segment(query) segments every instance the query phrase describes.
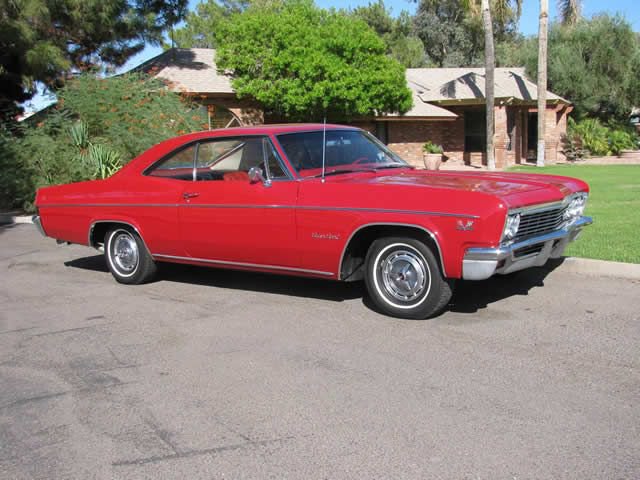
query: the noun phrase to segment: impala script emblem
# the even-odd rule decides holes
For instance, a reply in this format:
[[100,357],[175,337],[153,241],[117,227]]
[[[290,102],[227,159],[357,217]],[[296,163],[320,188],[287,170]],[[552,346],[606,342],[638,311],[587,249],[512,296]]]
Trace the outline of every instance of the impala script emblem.
[[337,240],[341,239],[339,234],[328,233],[324,233],[312,232],[311,237],[315,239],[328,240]]
[[474,221],[472,220],[465,221],[461,220],[457,220],[456,229],[462,231],[472,231],[474,227]]

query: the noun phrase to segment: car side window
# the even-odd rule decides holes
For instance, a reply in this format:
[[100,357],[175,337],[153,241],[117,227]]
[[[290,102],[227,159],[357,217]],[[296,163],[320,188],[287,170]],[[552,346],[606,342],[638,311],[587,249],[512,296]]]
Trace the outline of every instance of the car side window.
[[196,143],[189,146],[180,150],[153,167],[151,171],[147,172],[147,175],[151,176],[193,181],[193,164],[196,151]]
[[266,166],[267,164],[269,178],[274,179],[284,179],[289,178],[285,172],[280,159],[279,158],[271,141],[265,138],[263,141],[264,150],[266,155]]
[[[196,180],[205,181],[218,180],[229,181],[238,180],[249,181],[248,173],[251,168],[258,167],[270,178],[287,178],[270,141],[264,137],[242,137],[240,138],[203,142],[199,146],[196,163]],[[265,162],[270,170],[265,173]]]
[[288,178],[281,161],[270,140],[266,137],[238,137],[232,138],[215,139],[198,142],[179,150],[151,168],[145,175],[184,180],[209,181],[249,180],[248,172],[251,168],[256,167],[260,168],[265,176],[271,179],[284,179]]

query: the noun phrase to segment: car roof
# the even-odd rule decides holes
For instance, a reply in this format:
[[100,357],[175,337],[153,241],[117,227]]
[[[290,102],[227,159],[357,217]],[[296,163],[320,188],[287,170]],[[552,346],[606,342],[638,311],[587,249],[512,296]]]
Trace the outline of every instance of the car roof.
[[141,172],[147,168],[161,157],[175,149],[187,144],[205,139],[220,137],[230,137],[248,135],[276,135],[290,133],[315,131],[330,130],[349,130],[356,131],[360,129],[350,126],[335,124],[309,123],[298,123],[296,124],[273,124],[237,127],[199,131],[167,139],[152,147],[125,166],[121,171]]
[[229,136],[256,135],[275,135],[287,133],[291,133],[312,131],[333,130],[359,130],[355,127],[336,124],[308,123],[299,123],[295,124],[274,124],[247,126],[218,129],[196,132],[177,137],[183,140],[193,140],[210,137]]

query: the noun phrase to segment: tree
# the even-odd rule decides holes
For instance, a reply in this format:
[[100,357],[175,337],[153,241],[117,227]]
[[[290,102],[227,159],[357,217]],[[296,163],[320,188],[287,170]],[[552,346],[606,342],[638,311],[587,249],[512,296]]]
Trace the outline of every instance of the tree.
[[537,104],[538,113],[537,122],[537,149],[536,166],[543,167],[545,163],[546,98],[547,86],[547,48],[548,34],[547,30],[548,16],[548,0],[540,0],[539,28],[538,43],[539,47],[538,52],[538,67],[537,90],[538,97]]
[[402,11],[397,18],[393,18],[382,0],[379,0],[364,7],[358,7],[353,10],[353,15],[357,18],[364,20],[383,40],[387,47],[387,53],[407,68],[415,68],[425,66],[425,52],[422,42],[413,32],[413,19],[407,11]]
[[251,4],[250,0],[224,0],[220,1],[212,0],[207,0],[197,4],[195,12],[189,12],[186,16],[184,26],[178,29],[174,32],[174,39],[178,47],[183,48],[216,48],[216,32],[220,22],[226,17],[234,13],[238,13],[243,11]]
[[[428,58],[433,65],[444,67],[458,67],[479,66],[483,65],[484,33],[479,0],[420,0],[414,21],[416,34],[423,42]],[[520,9],[521,1],[491,0],[489,4],[492,10],[492,29],[496,43],[505,43],[511,41],[517,37],[517,23],[521,13]]]
[[18,108],[15,102],[22,102],[32,97],[34,81],[39,81],[54,90],[62,86],[70,75],[85,71],[114,68],[123,65],[130,57],[144,48],[145,44],[160,44],[164,32],[180,20],[186,11],[187,0],[162,1],[158,0],[0,0],[0,84],[2,88],[0,107],[4,113],[2,120],[7,121]]
[[486,109],[486,148],[487,166],[489,170],[495,170],[494,145],[494,122],[495,118],[494,107],[495,102],[494,98],[495,80],[494,82],[495,60],[494,48],[493,27],[489,0],[482,0],[481,6],[482,12],[483,26],[485,34],[485,87]]
[[[487,165],[489,170],[495,170],[494,143],[494,124],[495,117],[494,108],[495,104],[494,95],[495,88],[494,75],[496,61],[495,58],[493,25],[494,27],[494,20],[491,13],[491,4],[489,0],[480,0],[480,11],[483,25],[485,44],[485,87],[486,109],[486,149]],[[510,12],[514,11],[509,0],[493,0],[493,8],[495,8],[498,24],[503,24],[510,16]],[[478,11],[478,0],[465,0],[464,5],[467,11],[471,13],[477,15]],[[514,1],[516,15],[519,17],[521,10],[521,0]]]
[[287,0],[265,5],[253,5],[241,13],[232,15],[220,23],[216,37],[217,45],[216,60],[219,70],[232,72],[232,84],[238,96],[254,98],[264,106],[268,114],[291,120],[321,120],[325,117],[335,120],[382,114],[386,112],[406,112],[412,105],[411,91],[407,88],[403,66],[387,56],[385,44],[363,20],[356,20],[346,12],[320,9],[310,0]]
[[[571,101],[574,106],[573,116],[579,119],[587,117],[598,117],[606,122],[612,119],[622,122],[627,122],[632,108],[640,103],[640,90],[637,85],[640,74],[640,40],[628,22],[620,16],[598,15],[589,20],[584,19],[573,26],[564,26],[559,23],[553,23],[549,29],[548,50],[548,88],[555,93]],[[529,76],[535,78],[538,68],[536,54],[538,42],[532,41],[524,44],[521,53],[521,58],[525,65]]]
[[561,23],[564,25],[575,25],[580,17],[581,5],[581,0],[558,0],[558,5],[560,13]]
[[465,10],[460,0],[423,0],[419,4],[414,20],[416,34],[422,41],[430,64],[441,67],[478,66],[482,64],[482,25],[477,16],[470,15],[469,10]]

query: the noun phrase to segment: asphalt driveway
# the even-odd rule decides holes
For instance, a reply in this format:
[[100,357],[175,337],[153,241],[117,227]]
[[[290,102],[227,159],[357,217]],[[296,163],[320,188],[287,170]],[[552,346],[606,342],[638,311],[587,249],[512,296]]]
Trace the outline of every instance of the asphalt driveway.
[[39,236],[31,224],[0,230],[0,479],[176,478],[401,479],[640,479],[640,282],[569,274],[557,265],[484,282],[461,284],[446,314],[428,321],[397,320],[374,313],[361,300],[363,286],[180,266],[164,268],[162,281],[134,288],[116,284],[97,252],[82,246],[61,246]]

